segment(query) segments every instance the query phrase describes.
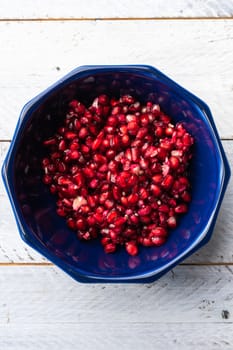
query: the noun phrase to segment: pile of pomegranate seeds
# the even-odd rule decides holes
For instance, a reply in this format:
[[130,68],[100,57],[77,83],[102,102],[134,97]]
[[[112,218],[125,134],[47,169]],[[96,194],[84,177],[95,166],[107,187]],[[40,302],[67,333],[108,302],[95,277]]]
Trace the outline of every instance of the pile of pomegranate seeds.
[[192,156],[191,149],[194,140],[181,123],[172,124],[170,117],[162,112],[159,105],[148,102],[144,106],[129,95],[125,95],[118,99],[110,99],[105,95],[101,95],[93,100],[91,107],[87,108],[77,100],[72,100],[69,104],[64,123],[53,137],[43,142],[48,149],[48,156],[42,160],[42,166],[44,171],[43,182],[50,187],[51,193],[57,195],[57,214],[65,218],[69,228],[75,231],[79,239],[90,240],[99,237],[106,253],[115,252],[118,246],[123,246],[130,255],[137,255],[139,245],[148,246],[160,246],[167,240],[169,229],[177,227],[177,217],[187,212],[189,203],[191,199],[188,175],[188,166]]

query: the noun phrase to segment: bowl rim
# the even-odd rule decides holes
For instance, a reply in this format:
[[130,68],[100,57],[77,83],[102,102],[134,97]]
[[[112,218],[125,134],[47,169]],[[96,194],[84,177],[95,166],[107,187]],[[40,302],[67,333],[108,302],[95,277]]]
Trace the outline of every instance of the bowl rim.
[[[12,207],[18,230],[22,239],[26,243],[75,279],[81,282],[138,282],[153,281],[160,277],[198,249],[209,241],[211,236],[217,217],[231,174],[231,170],[210,110],[207,104],[154,67],[147,65],[90,65],[86,66],[81,66],[76,68],[57,81],[25,104],[20,114],[10,146],[2,166],[2,178]],[[200,108],[205,115],[205,119],[208,121],[210,131],[215,141],[219,157],[220,169],[218,176],[221,179],[218,194],[213,201],[213,208],[208,220],[203,229],[191,245],[173,259],[159,267],[144,273],[122,276],[104,276],[93,274],[79,268],[77,268],[67,262],[59,258],[53,253],[46,249],[39,239],[34,237],[26,224],[21,224],[24,220],[17,202],[15,199],[14,188],[10,180],[12,175],[10,170],[13,164],[14,156],[20,137],[18,136],[21,129],[23,129],[25,123],[32,114],[34,109],[53,92],[61,88],[84,73],[91,73],[91,71],[105,72],[118,71],[128,71],[133,69],[142,72],[147,72],[152,73],[169,86],[179,92],[179,94],[190,100]]]

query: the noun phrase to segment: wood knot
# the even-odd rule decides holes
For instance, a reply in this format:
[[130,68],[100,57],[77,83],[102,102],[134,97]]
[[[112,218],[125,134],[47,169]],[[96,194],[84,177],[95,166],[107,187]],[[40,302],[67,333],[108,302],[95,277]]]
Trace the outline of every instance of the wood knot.
[[222,310],[222,311],[221,315],[223,319],[229,319],[230,315],[229,311],[227,310]]

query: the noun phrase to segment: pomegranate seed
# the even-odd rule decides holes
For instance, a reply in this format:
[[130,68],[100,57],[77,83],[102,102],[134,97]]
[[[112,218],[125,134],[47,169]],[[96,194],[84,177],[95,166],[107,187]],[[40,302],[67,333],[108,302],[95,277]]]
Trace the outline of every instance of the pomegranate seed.
[[85,220],[83,219],[85,218],[81,218],[77,220],[76,223],[76,228],[80,230],[85,230],[86,228],[86,224],[87,224]]
[[187,212],[188,210],[188,208],[186,204],[181,204],[175,207],[175,212],[179,214],[182,214]]
[[114,221],[118,216],[117,212],[116,211],[112,211],[108,214],[107,218],[107,222],[110,224],[114,222]]
[[154,235],[151,239],[152,244],[156,246],[160,246],[164,244],[166,241],[166,237],[155,236]]
[[167,221],[168,226],[171,228],[175,228],[177,226],[177,222],[175,216],[170,216]]
[[191,196],[189,192],[188,191],[184,191],[181,195],[181,197],[183,201],[188,203],[189,202],[191,201]]
[[151,191],[154,196],[158,197],[160,196],[162,192],[160,187],[158,186],[160,185],[152,184],[151,185]]
[[171,168],[173,169],[177,169],[179,167],[180,163],[179,159],[177,157],[173,156],[172,155],[169,159],[169,163]]
[[171,175],[166,175],[161,184],[165,189],[169,189],[172,185],[174,181],[173,176]]
[[120,226],[121,227],[125,224],[126,220],[126,218],[122,217],[118,217],[115,221],[115,223],[114,221],[115,226]]
[[52,183],[52,176],[47,174],[46,173],[43,177],[43,180],[44,184],[48,185]]
[[68,218],[66,222],[68,227],[73,230],[77,229],[76,228],[76,223],[74,219],[70,217],[71,218]]
[[44,146],[49,146],[58,144],[57,143],[57,142],[56,138],[51,138],[47,140],[46,140],[43,142]]
[[126,250],[129,255],[134,256],[138,254],[138,248],[135,242],[134,242],[128,241],[130,242],[127,242],[125,246]]
[[134,225],[138,225],[139,221],[139,219],[138,215],[134,214],[130,216],[130,222]]
[[129,122],[127,126],[127,131],[128,129],[129,134],[134,135],[136,135],[138,131],[139,127],[137,123],[134,121],[130,121],[132,122]]
[[112,253],[116,251],[116,244],[112,243],[106,243],[108,244],[104,245],[104,251],[107,253]]
[[137,193],[132,193],[134,194],[130,194],[127,199],[129,201],[127,201],[129,206],[131,205],[135,205],[137,202],[139,197]]
[[151,208],[150,206],[146,206],[138,210],[139,217],[140,216],[146,216],[150,214],[151,212]]

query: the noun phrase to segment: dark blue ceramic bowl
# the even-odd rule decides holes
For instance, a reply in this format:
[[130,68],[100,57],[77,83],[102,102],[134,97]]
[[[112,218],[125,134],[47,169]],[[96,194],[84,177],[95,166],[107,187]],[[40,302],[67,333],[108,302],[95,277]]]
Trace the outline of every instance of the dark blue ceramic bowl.
[[[150,282],[155,280],[209,241],[213,231],[217,216],[230,176],[230,169],[213,120],[208,106],[152,66],[84,66],[76,69],[25,105],[21,113],[11,145],[2,168],[3,179],[11,202],[20,234],[23,240],[78,281],[87,282]],[[174,122],[182,121],[189,132],[193,135],[195,140],[194,155],[191,172],[192,192],[192,200],[189,211],[180,221],[180,225],[172,231],[166,244],[160,247],[140,248],[139,256],[133,257],[129,256],[123,249],[114,254],[105,254],[101,245],[97,240],[89,243],[78,241],[74,234],[67,227],[65,221],[56,214],[55,198],[49,193],[48,189],[42,182],[41,160],[44,151],[41,145],[42,140],[52,135],[57,128],[63,117],[67,102],[75,97],[88,105],[99,93],[105,93],[116,96],[127,93],[132,94],[142,102],[149,100],[159,103],[164,111],[173,118]]]

